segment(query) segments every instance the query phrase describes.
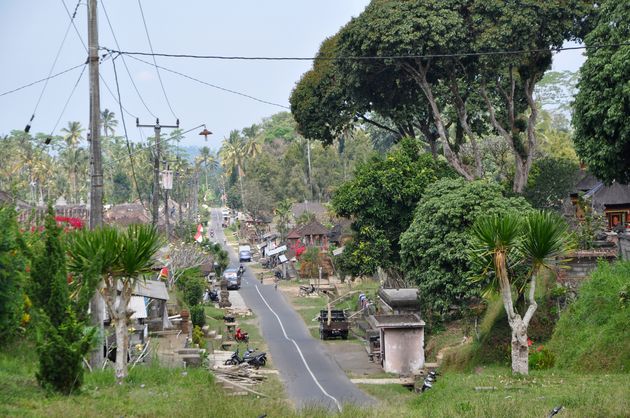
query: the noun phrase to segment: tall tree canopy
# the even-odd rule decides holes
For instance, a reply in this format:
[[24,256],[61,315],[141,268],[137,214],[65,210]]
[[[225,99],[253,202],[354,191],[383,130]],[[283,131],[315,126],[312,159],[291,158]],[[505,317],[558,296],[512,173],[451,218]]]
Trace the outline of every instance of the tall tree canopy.
[[[630,38],[630,9],[627,2],[604,1],[595,28],[585,37],[587,59],[580,71],[579,91],[574,104],[575,145],[577,153],[588,166],[590,171],[601,179],[609,183],[615,180],[624,183],[630,182],[630,123],[627,118],[630,113],[630,47],[627,43]],[[620,43],[623,45],[601,48],[596,45]]]
[[[317,61],[312,71],[319,76],[305,76],[295,89],[291,99],[292,109],[299,111],[305,101],[320,105],[317,113],[303,114],[296,112],[296,119],[306,135],[328,140],[316,127],[333,128],[350,103],[358,112],[376,112],[389,119],[403,134],[424,138],[435,150],[436,139],[449,163],[459,174],[470,180],[485,175],[479,145],[480,138],[490,129],[508,144],[515,160],[514,191],[521,192],[526,184],[536,145],[535,129],[537,110],[533,95],[535,85],[550,66],[552,48],[560,47],[564,40],[578,36],[585,16],[589,15],[592,3],[585,0],[557,0],[545,1],[521,0],[512,2],[448,0],[433,1],[373,0],[360,16],[351,20],[333,39],[334,48],[325,42],[319,53],[339,58],[324,67]],[[499,54],[495,51],[533,51],[527,53]],[[472,51],[489,52],[489,55],[469,55]],[[353,57],[378,57],[374,59],[357,59]],[[332,81],[334,89],[327,87]]]
[[[385,157],[377,156],[357,168],[354,178],[342,184],[336,192],[332,201],[333,208],[338,215],[353,218],[352,227],[355,233],[355,241],[348,252],[344,252],[345,264],[349,273],[362,274],[373,273],[378,266],[387,268],[396,267],[399,261],[399,238],[411,222],[414,209],[427,186],[441,177],[455,175],[443,161],[436,161],[427,153],[421,153],[418,142],[408,138],[403,141]],[[373,251],[378,241],[380,247],[378,251]]]
[[453,315],[458,316],[468,303],[480,296],[481,283],[473,283],[470,279],[478,274],[468,257],[470,242],[468,230],[479,216],[491,214],[502,214],[512,211],[520,215],[532,209],[523,197],[506,197],[506,192],[499,184],[482,180],[470,182],[460,179],[443,179],[428,186],[416,209],[412,223],[400,238],[402,265],[408,277],[417,283],[425,316],[429,320],[441,320]]

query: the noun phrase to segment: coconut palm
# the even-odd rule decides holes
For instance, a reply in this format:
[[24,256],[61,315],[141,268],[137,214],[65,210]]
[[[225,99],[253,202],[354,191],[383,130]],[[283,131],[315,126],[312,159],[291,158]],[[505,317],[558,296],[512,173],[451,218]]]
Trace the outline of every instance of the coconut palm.
[[118,126],[118,122],[115,118],[115,113],[109,110],[110,109],[106,109],[101,112],[101,123],[103,128],[103,132],[105,137],[112,136],[114,135],[114,128]]
[[243,164],[246,157],[245,150],[245,144],[243,139],[240,135],[238,130],[232,130],[227,139],[225,139],[221,148],[219,151],[219,155],[221,158],[221,162],[228,175],[231,176],[235,169],[238,176],[240,186],[241,202],[244,209],[243,190],[243,177],[244,175]]
[[208,173],[209,169],[215,170],[219,166],[219,162],[217,156],[211,151],[209,147],[205,146],[200,149],[200,154],[196,160],[197,164],[203,163],[204,167],[205,179],[205,189],[208,190]]
[[279,202],[275,210],[275,214],[278,218],[277,225],[278,230],[280,233],[280,241],[283,242],[286,240],[286,236],[289,230],[290,220],[291,211],[293,203],[290,199],[284,199],[283,201]]
[[162,244],[162,239],[155,228],[150,225],[131,225],[123,232],[111,227],[106,227],[89,231],[83,231],[73,235],[70,242],[68,268],[80,276],[88,277],[90,272],[100,275],[103,283],[100,291],[105,301],[112,322],[115,326],[116,338],[116,358],[115,375],[119,383],[128,375],[127,358],[129,340],[128,331],[128,320],[134,312],[128,309],[129,302],[135,285],[146,274],[151,272],[154,256]]
[[[479,218],[472,228],[472,246],[476,260],[490,257],[492,262],[487,266],[493,270],[497,280],[500,293],[512,332],[511,348],[512,368],[513,373],[528,374],[528,343],[527,330],[530,322],[537,308],[535,298],[536,280],[542,269],[552,269],[555,260],[571,249],[571,241],[565,221],[557,215],[547,212],[531,212],[522,219],[516,214],[497,215]],[[510,277],[508,266],[524,262],[529,266],[528,295],[528,306],[523,316],[514,308],[513,291],[514,277]]]
[[64,165],[68,170],[71,187],[70,196],[75,203],[79,201],[78,193],[78,172],[82,157],[78,151],[79,149],[79,144],[83,138],[83,134],[84,130],[81,126],[80,122],[74,121],[68,122],[68,126],[60,131],[64,133],[63,137],[66,143],[66,148],[62,153],[62,157],[65,161]]

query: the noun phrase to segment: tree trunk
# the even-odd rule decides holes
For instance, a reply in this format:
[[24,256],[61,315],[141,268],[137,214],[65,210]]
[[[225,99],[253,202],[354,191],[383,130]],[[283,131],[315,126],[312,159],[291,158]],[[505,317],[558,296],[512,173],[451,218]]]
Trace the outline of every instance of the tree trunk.
[[128,320],[125,312],[117,312],[115,322],[116,344],[116,354],[115,375],[118,384],[121,384],[123,380],[128,374],[127,365],[128,341],[129,342],[127,324]]
[[527,328],[519,316],[517,315],[519,317],[514,319],[510,325],[512,329],[511,352],[512,368],[512,372],[524,375],[528,375],[528,345]]

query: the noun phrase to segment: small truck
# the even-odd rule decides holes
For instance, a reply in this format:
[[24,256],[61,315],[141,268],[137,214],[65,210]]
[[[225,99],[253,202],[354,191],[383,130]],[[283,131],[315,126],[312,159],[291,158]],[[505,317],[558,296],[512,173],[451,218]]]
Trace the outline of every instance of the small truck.
[[325,310],[321,310],[319,317],[320,324],[319,329],[320,335],[320,339],[325,340],[330,338],[339,337],[345,340],[348,338],[349,327],[349,323],[343,310],[334,310],[329,309]]

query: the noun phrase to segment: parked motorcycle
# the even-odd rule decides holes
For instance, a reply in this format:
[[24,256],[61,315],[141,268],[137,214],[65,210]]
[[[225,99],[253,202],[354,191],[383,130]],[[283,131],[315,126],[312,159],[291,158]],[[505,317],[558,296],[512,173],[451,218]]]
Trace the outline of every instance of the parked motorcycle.
[[299,289],[299,296],[306,296],[314,294],[318,291],[317,290],[312,284],[309,286],[307,286],[301,285]]
[[237,328],[235,334],[235,340],[238,342],[245,342],[245,343],[249,342],[249,340],[248,333],[241,330],[241,328]]
[[231,358],[225,361],[225,365],[236,365],[246,363],[256,368],[266,366],[266,352],[257,352],[254,350],[247,349],[241,358],[239,354],[239,349],[237,348],[232,355]]

